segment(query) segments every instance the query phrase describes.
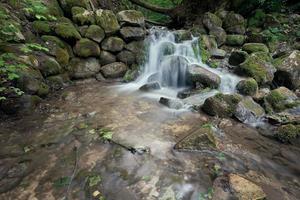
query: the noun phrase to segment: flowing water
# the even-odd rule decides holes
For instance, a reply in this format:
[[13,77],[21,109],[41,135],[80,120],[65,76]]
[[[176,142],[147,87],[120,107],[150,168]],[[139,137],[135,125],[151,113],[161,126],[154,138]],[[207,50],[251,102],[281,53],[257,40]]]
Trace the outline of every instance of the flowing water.
[[[258,130],[230,119],[215,119],[204,114],[187,111],[178,113],[162,107],[155,99],[164,96],[175,97],[180,89],[187,87],[185,80],[185,68],[192,63],[196,63],[219,75],[223,82],[218,90],[232,94],[239,78],[229,73],[210,68],[202,63],[200,58],[194,53],[193,44],[197,43],[197,39],[176,44],[173,32],[153,30],[150,38],[149,55],[142,74],[136,82],[131,84],[86,82],[67,88],[44,102],[37,111],[21,118],[0,121],[0,199],[6,200],[13,199],[27,200],[45,199],[50,200],[70,199],[74,200],[93,199],[93,194],[98,194],[108,200],[198,200],[203,199],[210,193],[215,177],[235,173],[239,173],[258,184],[264,189],[270,200],[297,200],[300,195],[300,163],[299,159],[300,149],[296,146],[285,145],[261,135]],[[219,143],[217,149],[195,152],[174,150],[174,146],[183,138],[207,123],[214,125]],[[149,81],[149,77],[153,74],[162,86],[161,90],[148,93],[139,92],[138,88]],[[165,47],[171,45],[173,50],[166,55],[163,54]],[[176,57],[175,66],[168,66],[170,57]],[[99,135],[104,133],[112,142],[104,142]],[[210,94],[202,94],[201,98],[206,99]],[[180,62],[181,58],[186,61]]]

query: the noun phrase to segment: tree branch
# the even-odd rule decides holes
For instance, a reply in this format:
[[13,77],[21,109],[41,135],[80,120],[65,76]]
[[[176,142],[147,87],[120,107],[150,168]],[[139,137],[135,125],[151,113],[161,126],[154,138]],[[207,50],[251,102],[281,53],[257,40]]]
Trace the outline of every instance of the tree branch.
[[142,0],[128,0],[131,2],[142,7],[158,13],[164,14],[168,15],[170,12],[171,11],[174,9],[170,8],[165,8],[158,6],[148,3],[147,3]]

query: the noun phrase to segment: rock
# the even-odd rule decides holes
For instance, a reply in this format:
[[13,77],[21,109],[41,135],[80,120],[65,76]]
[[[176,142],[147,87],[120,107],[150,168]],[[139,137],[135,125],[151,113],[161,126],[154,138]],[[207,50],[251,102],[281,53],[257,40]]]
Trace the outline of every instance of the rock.
[[118,61],[125,63],[127,65],[131,65],[135,63],[136,59],[135,60],[135,55],[131,52],[127,50],[125,50],[121,51],[120,53],[118,53],[117,57]]
[[215,130],[213,126],[209,124],[205,124],[207,125],[204,125],[200,128],[196,130],[191,132],[184,138],[176,144],[174,148],[177,150],[186,151],[200,151],[211,150],[216,148],[218,144],[218,140],[215,135]]
[[244,51],[245,51],[250,54],[256,52],[262,52],[269,53],[269,49],[268,48],[265,44],[259,43],[248,43],[244,44],[242,48],[243,50]]
[[226,41],[227,35],[224,29],[220,27],[216,27],[212,29],[209,32],[209,34],[215,36],[217,43],[219,47],[223,45]]
[[90,25],[86,31],[85,36],[86,37],[98,43],[99,43],[105,38],[105,34],[103,29],[100,27],[96,25],[91,25],[91,27]]
[[99,61],[101,65],[105,65],[110,64],[116,62],[116,56],[115,56],[111,53],[107,51],[101,51]]
[[119,62],[115,62],[107,65],[102,66],[100,72],[101,70],[101,72],[105,78],[120,78],[124,76],[127,70],[127,66],[123,63]]
[[[0,109],[6,114],[10,115],[22,112],[23,113],[32,112],[42,100],[39,96],[33,95],[29,95],[25,94],[18,98],[12,98],[10,97],[5,100],[0,102]],[[13,153],[10,151],[13,149],[10,149],[9,153]]]
[[286,42],[281,42],[277,44],[275,48],[275,50],[272,54],[273,59],[274,58],[278,58],[286,55],[291,51],[291,49],[290,45]]
[[123,25],[136,26],[144,27],[145,25],[145,19],[142,12],[135,10],[125,10],[123,11],[122,11],[117,14],[117,18],[120,24],[123,26]]
[[211,29],[218,27],[222,27],[222,20],[216,15],[212,13],[208,12],[206,12],[203,17],[203,23],[205,27],[209,30],[213,30]]
[[243,51],[233,51],[230,56],[229,59],[229,61],[228,61],[230,65],[237,66],[244,62],[245,62],[245,61],[248,57],[249,56],[247,52]]
[[129,83],[127,82],[131,82],[133,81],[138,77],[139,73],[138,69],[131,69],[127,71],[123,78],[123,81]]
[[240,81],[237,85],[237,89],[239,93],[244,95],[253,96],[255,95],[258,89],[258,85],[256,81],[254,80],[256,79],[250,78],[245,80]]
[[106,34],[110,35],[116,33],[120,28],[120,26],[118,22],[117,18],[113,12],[109,10],[103,10],[101,9],[97,10],[95,15],[96,19],[96,24],[103,28]]
[[202,35],[201,38],[200,43],[201,41],[200,45],[204,47],[206,48],[204,49],[210,50],[217,49],[218,45],[217,47],[217,44],[216,40],[214,36]]
[[275,74],[274,82],[278,85],[287,87],[290,89],[294,89],[299,88],[300,84],[300,78],[299,80],[300,74],[300,52],[299,50],[295,50],[287,56],[284,56],[279,58],[274,61],[274,65],[275,65],[278,71]]
[[72,18],[74,22],[80,25],[87,25],[94,24],[95,22],[95,18],[94,13],[93,11],[89,11],[81,7],[79,7],[75,6],[74,8],[73,6],[71,10],[72,14]]
[[265,60],[267,59],[261,56],[263,55],[257,54],[252,54],[242,63],[237,67],[237,69],[240,73],[251,77],[255,79],[259,85],[262,85],[267,83],[271,83],[274,77],[274,73],[276,72],[276,68],[269,62]]
[[81,36],[73,24],[69,22],[59,22],[55,27],[55,33],[60,37],[68,41],[73,41],[81,39]]
[[145,46],[144,41],[133,41],[125,45],[125,49],[126,49],[134,53],[139,53],[144,50]]
[[71,71],[71,77],[75,79],[81,79],[93,77],[99,72],[101,66],[96,58],[90,58],[84,59],[74,58],[70,61]]
[[226,51],[221,49],[215,49],[211,50],[211,57],[219,59],[224,59],[226,55]]
[[99,74],[96,74],[96,80],[100,82],[105,81],[106,80],[102,74],[101,73],[97,73]]
[[241,100],[241,96],[237,95],[226,95],[219,93],[214,96],[207,99],[205,101],[202,107],[202,110],[209,115],[214,116],[216,116],[224,118],[228,117],[232,117],[236,108],[238,104]]
[[230,174],[229,177],[229,184],[231,189],[237,198],[241,200],[262,200],[266,198],[266,194],[264,192],[261,187],[250,181],[244,178],[239,175],[235,174]]
[[252,96],[255,101],[258,102],[262,102],[265,97],[270,93],[270,89],[268,88],[262,88],[258,90],[254,96]]
[[62,69],[63,70],[59,63],[53,58],[49,56],[40,56],[39,59],[39,64],[38,68],[44,77],[46,77],[59,74],[62,73]]
[[125,44],[125,43],[121,38],[117,37],[110,37],[106,39],[102,42],[101,47],[104,50],[112,52],[118,52],[120,51],[124,48]]
[[86,38],[83,38],[76,42],[76,44],[74,48],[74,51],[78,56],[86,58],[87,57],[96,57],[100,56],[100,50],[99,45],[95,42]]
[[239,14],[237,14],[233,12],[229,12],[226,16],[226,17],[223,22],[224,23],[223,26],[225,28],[226,32],[234,34],[239,34],[244,35],[246,30],[245,29],[246,22],[244,18]]
[[271,91],[266,97],[266,100],[267,102],[274,111],[278,112],[283,111],[289,108],[292,108],[298,106],[300,102],[299,101],[298,97],[291,91],[288,88],[282,87],[276,89]]
[[88,0],[59,0],[59,3],[60,5],[67,14],[71,14],[71,9],[74,7],[81,7],[85,9],[88,9],[90,4],[89,4]]
[[270,121],[268,122],[275,125],[290,124],[298,124],[299,126],[300,118],[300,106],[298,106],[291,109],[288,109],[282,112],[277,113],[273,113],[267,116],[267,119]]
[[37,21],[39,20],[35,21],[32,24],[32,26],[35,32],[39,34],[42,34],[43,35],[52,33],[53,29],[52,24],[50,22],[44,21]]
[[147,83],[139,88],[139,90],[144,91],[158,90],[161,89],[160,84],[157,82],[149,82],[151,83]]
[[279,127],[275,136],[278,140],[284,143],[290,143],[294,141],[298,136],[299,138],[300,132],[300,125],[296,125],[288,124],[287,125],[283,125]]
[[184,104],[179,100],[175,99],[171,99],[163,97],[161,97],[159,101],[159,103],[161,103],[163,105],[167,106],[169,108],[178,110],[182,108],[183,108]]
[[199,83],[205,87],[216,88],[218,88],[221,82],[221,80],[219,76],[200,66],[196,65],[192,65],[188,67],[188,75],[186,76],[190,77],[188,79],[195,85]]
[[226,41],[226,45],[233,46],[242,46],[244,44],[246,37],[243,35],[227,35]]
[[236,108],[234,112],[234,116],[240,121],[244,123],[254,123],[256,122],[263,117],[264,117],[265,113],[264,109],[258,104],[256,102],[255,103],[251,97],[245,97],[238,103]]
[[246,42],[251,43],[264,43],[266,42],[266,38],[264,33],[262,32],[256,32],[256,29],[255,31],[251,31],[247,32],[247,35]]
[[185,41],[193,39],[192,38],[192,33],[188,30],[176,30],[174,33],[175,37],[175,41],[178,43]]
[[46,79],[48,85],[49,85],[51,89],[56,90],[62,89],[64,87],[68,85],[68,82],[70,82],[69,77],[67,74],[60,74],[62,75],[57,75],[48,77],[47,80]]
[[136,40],[141,40],[145,38],[145,32],[143,28],[137,27],[123,27],[122,29],[121,27],[120,33],[123,39],[127,41]]

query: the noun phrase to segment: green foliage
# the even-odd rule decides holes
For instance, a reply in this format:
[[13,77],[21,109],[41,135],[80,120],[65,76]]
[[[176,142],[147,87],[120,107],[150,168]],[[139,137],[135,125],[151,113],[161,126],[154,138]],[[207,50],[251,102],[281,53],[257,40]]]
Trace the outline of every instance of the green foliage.
[[56,21],[58,19],[54,16],[49,14],[49,10],[48,9],[41,1],[37,0],[26,0],[24,1],[25,5],[24,11],[31,15],[35,17],[35,19],[42,20]]
[[4,8],[0,8],[0,41],[2,40],[5,42],[13,41],[17,42],[20,40],[20,36],[19,38],[21,32],[20,29],[20,24],[14,20],[9,16],[8,11]]
[[213,198],[213,194],[214,192],[213,188],[209,188],[207,192],[208,193],[200,193],[199,198],[199,200],[203,200],[212,199]]
[[30,53],[34,51],[40,51],[49,52],[49,49],[45,47],[42,46],[42,45],[35,43],[26,43],[24,47],[21,48],[21,51],[25,53]]
[[108,141],[112,140],[113,136],[113,133],[110,129],[104,128],[100,130],[100,135],[103,140]]
[[279,127],[278,131],[276,135],[276,138],[280,141],[284,143],[289,143],[296,139],[300,134],[300,127],[298,126],[293,125],[291,124],[287,124],[289,125],[284,125],[280,127]]
[[53,186],[57,188],[65,187],[69,185],[71,181],[71,178],[69,177],[62,177],[54,181]]
[[100,183],[102,179],[101,178],[99,175],[92,175],[88,177],[89,187],[91,187],[95,186],[99,183]]

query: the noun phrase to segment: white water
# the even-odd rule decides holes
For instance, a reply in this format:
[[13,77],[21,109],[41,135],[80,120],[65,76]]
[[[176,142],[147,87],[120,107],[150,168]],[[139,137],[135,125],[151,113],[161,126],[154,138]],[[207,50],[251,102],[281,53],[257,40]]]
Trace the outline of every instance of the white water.
[[[125,85],[121,90],[128,91],[136,91],[145,84],[151,82],[157,82],[161,85],[161,89],[145,93],[144,96],[155,98],[165,97],[172,98],[176,98],[178,91],[179,91],[187,87],[187,69],[189,65],[196,64],[218,75],[221,79],[221,83],[218,90],[214,90],[193,96],[194,97],[192,101],[204,102],[205,99],[217,93],[218,91],[223,93],[230,94],[235,92],[236,85],[242,78],[230,73],[216,69],[211,68],[202,62],[198,40],[195,36],[193,39],[179,43],[175,43],[175,36],[174,32],[159,28],[153,28],[150,32],[148,53],[145,64],[142,68],[143,71],[136,81]],[[189,102],[189,98],[184,102],[187,104],[191,104],[195,102]]]

